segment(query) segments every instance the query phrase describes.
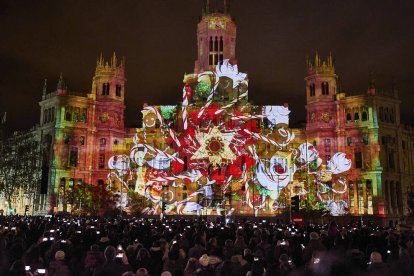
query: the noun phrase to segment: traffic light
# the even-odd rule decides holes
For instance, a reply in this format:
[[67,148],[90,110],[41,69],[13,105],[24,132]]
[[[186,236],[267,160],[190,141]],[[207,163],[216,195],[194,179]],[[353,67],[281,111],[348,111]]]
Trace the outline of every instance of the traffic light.
[[299,212],[300,197],[297,195],[293,197],[291,197],[291,207],[292,211],[297,212]]

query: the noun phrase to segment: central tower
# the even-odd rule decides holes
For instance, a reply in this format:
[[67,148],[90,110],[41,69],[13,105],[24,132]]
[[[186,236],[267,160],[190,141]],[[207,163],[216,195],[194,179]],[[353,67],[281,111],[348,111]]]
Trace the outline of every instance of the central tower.
[[198,58],[195,63],[195,73],[199,73],[205,71],[215,70],[215,66],[225,59],[235,59],[236,35],[236,25],[229,14],[230,10],[230,0],[217,1],[203,0],[203,15],[200,22],[198,23],[197,32]]

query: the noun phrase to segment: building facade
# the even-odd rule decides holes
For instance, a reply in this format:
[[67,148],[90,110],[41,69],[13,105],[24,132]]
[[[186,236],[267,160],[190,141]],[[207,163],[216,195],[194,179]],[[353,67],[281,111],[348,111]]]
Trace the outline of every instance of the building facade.
[[388,94],[377,90],[373,81],[365,94],[351,96],[339,90],[337,74],[330,54],[324,61],[317,53],[313,61],[307,61],[305,80],[307,123],[304,129],[289,129],[289,105],[258,106],[248,101],[248,76],[238,71],[236,56],[236,25],[230,14],[227,0],[218,10],[206,0],[197,31],[197,57],[193,74],[185,74],[182,101],[179,105],[159,106],[144,105],[143,111],[143,128],[129,129],[124,127],[125,68],[123,61],[118,61],[115,54],[107,63],[102,57],[98,59],[91,89],[86,96],[69,91],[61,76],[56,91],[48,92],[46,82],[41,103],[41,116],[38,136],[44,148],[41,193],[45,195],[44,209],[50,211],[69,211],[72,207],[65,199],[66,194],[83,185],[110,185],[120,181],[119,189],[125,196],[130,188],[147,199],[151,206],[146,211],[151,214],[158,214],[163,211],[169,214],[226,214],[270,216],[281,214],[290,208],[292,198],[299,198],[301,209],[326,209],[334,215],[368,215],[400,218],[409,214],[406,195],[414,188],[414,129],[400,123],[400,102],[396,90]]
[[48,201],[45,208],[50,211],[70,211],[71,207],[66,198],[74,188],[80,188],[84,185],[105,185],[107,181],[109,158],[117,152],[117,145],[122,145],[127,133],[124,127],[124,114],[125,78],[123,61],[118,61],[115,53],[109,61],[105,61],[102,56],[98,59],[91,89],[86,95],[70,91],[61,76],[56,90],[51,92],[47,91],[46,81],[40,106],[41,110],[40,126],[38,130],[41,143],[45,149],[43,158],[42,171],[42,193],[47,194]]

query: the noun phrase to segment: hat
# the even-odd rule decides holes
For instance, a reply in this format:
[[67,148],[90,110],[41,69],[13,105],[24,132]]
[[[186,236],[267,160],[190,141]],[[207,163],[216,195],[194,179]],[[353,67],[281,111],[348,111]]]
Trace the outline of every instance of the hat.
[[105,243],[109,242],[109,238],[107,237],[101,237],[99,241],[101,243]]
[[211,256],[207,258],[209,258],[209,264],[211,265],[215,265],[221,262],[222,260],[219,258],[215,256]]
[[55,255],[55,260],[60,261],[64,260],[65,256],[65,252],[61,250],[60,250],[56,252]]
[[319,234],[315,232],[311,232],[310,235],[310,240],[318,240],[319,238]]
[[376,252],[372,252],[370,256],[370,259],[372,263],[382,263],[382,255],[380,253]]
[[199,260],[201,266],[205,267],[209,265],[209,256],[206,254],[205,254],[201,256]]
[[159,241],[154,241],[151,248],[150,247],[150,251],[160,251],[161,249],[161,245]]

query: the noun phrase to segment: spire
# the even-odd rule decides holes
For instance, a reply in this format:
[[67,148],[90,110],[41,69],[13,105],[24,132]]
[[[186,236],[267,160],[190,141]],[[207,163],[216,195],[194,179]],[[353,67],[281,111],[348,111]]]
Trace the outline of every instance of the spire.
[[375,80],[374,72],[372,71],[370,71],[370,81],[368,91],[367,91],[369,95],[373,96],[376,95]]
[[43,96],[45,96],[47,92],[47,78],[44,79],[43,92]]
[[111,62],[111,66],[115,68],[117,65],[117,58],[114,50],[113,55]]
[[371,89],[375,89],[375,78],[374,73],[372,70],[370,73],[370,79],[369,88]]
[[63,80],[63,75],[61,72],[59,79],[57,87],[57,90],[67,90],[67,84],[66,86],[64,79]]

